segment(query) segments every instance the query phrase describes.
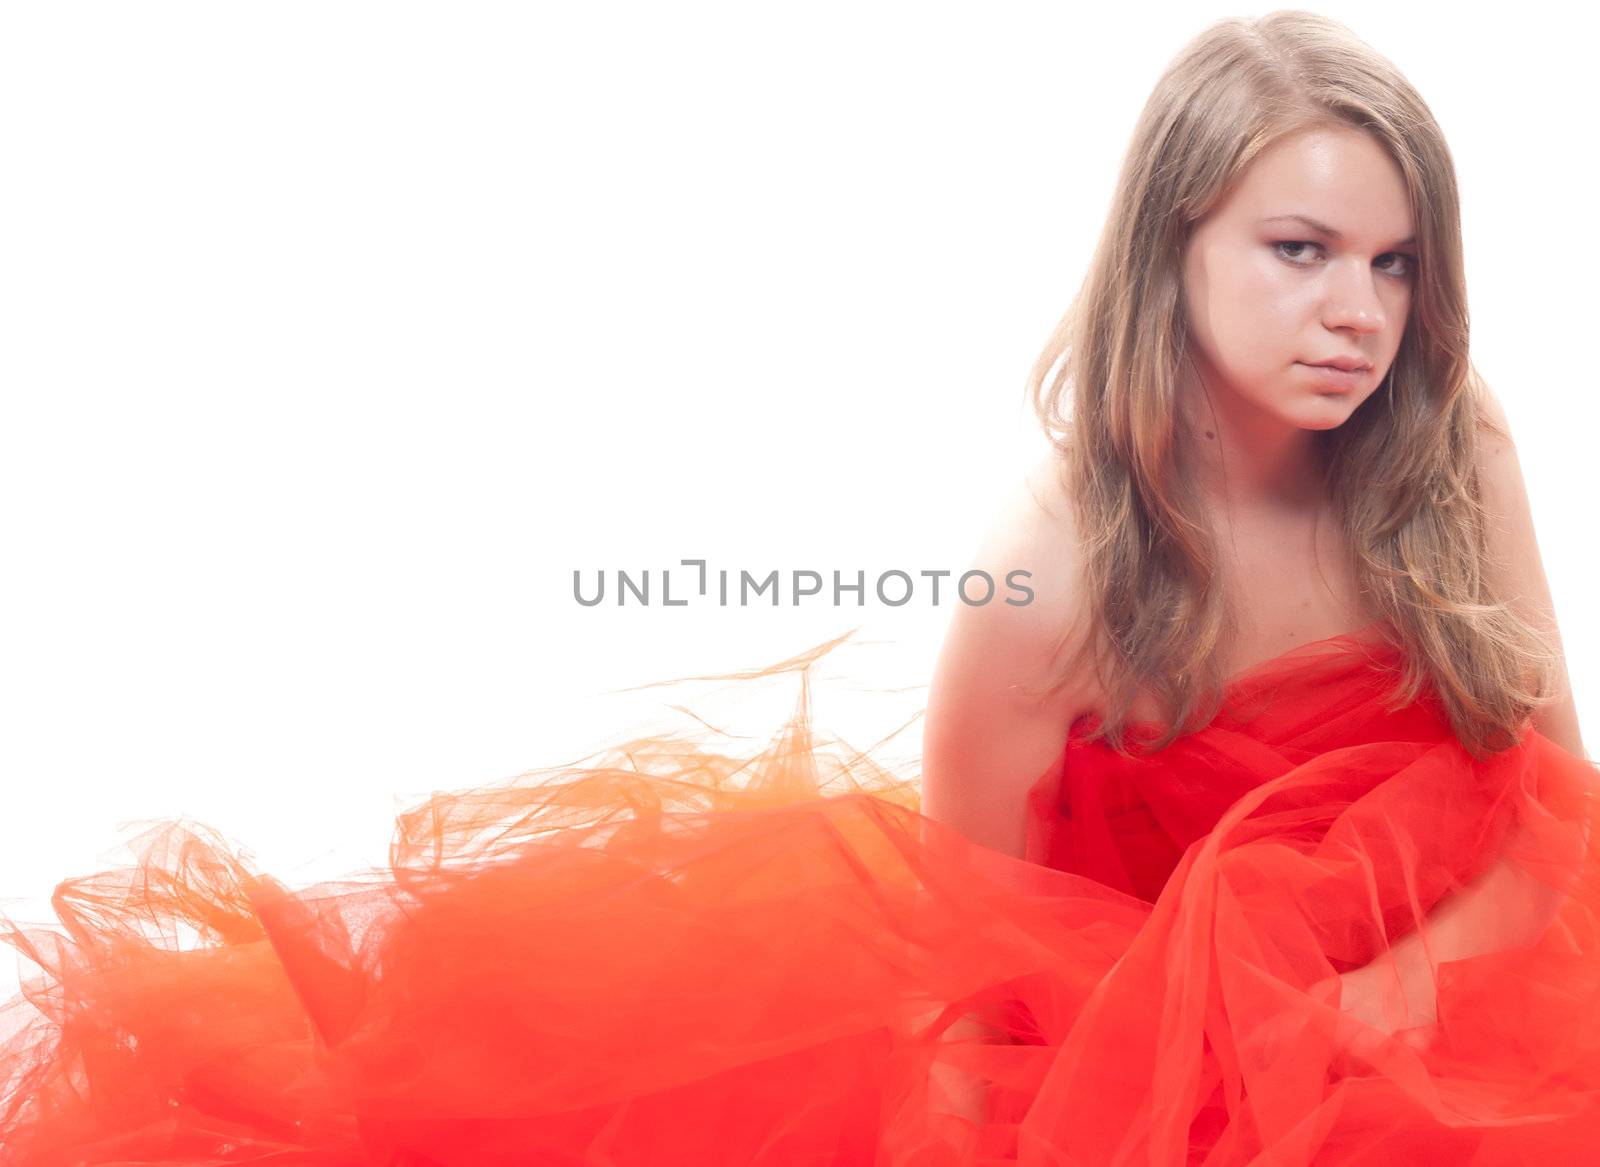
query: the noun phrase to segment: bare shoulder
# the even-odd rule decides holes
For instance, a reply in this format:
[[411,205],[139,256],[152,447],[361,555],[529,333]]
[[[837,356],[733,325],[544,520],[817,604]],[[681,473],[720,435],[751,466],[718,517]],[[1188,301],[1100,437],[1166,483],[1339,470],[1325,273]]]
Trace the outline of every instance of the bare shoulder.
[[1509,421],[1503,406],[1498,398],[1486,383],[1479,381],[1474,394],[1477,406],[1478,418],[1477,426],[1480,455],[1486,458],[1502,460],[1509,455],[1514,457],[1514,444]]
[[[1052,455],[1030,468],[1003,500],[969,567],[987,572],[996,581],[995,598],[990,604],[970,605],[956,601],[930,685],[924,736],[924,811],[987,846],[1020,856],[1023,840],[1023,795],[1062,753],[1072,720],[1085,709],[1086,689],[1076,681],[1047,692],[1083,636],[1082,591],[1078,581],[1080,560],[1073,514]],[[1022,588],[1027,602],[1015,602]]]
[[[1017,699],[1026,708],[1025,690],[1054,678],[1060,645],[1076,646],[1085,630],[1082,612],[1084,594],[1079,577],[1081,562],[1076,519],[1054,455],[1048,455],[1027,470],[1011,494],[1000,502],[994,522],[978,548],[973,566],[989,573],[998,583],[1008,577],[1027,590],[1027,602],[963,608],[952,619],[952,632],[958,639],[968,635],[980,639],[991,668],[1006,671]],[[1071,703],[1070,689],[1057,698],[1055,712],[1063,711],[1062,702]]]

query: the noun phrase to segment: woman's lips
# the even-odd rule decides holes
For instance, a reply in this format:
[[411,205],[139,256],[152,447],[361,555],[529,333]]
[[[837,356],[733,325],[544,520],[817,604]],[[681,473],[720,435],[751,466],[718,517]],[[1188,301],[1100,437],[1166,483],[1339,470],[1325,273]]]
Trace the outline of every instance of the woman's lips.
[[1307,364],[1303,362],[1296,362],[1312,374],[1314,379],[1325,387],[1340,390],[1347,390],[1362,384],[1370,372],[1370,369],[1344,370],[1331,366]]

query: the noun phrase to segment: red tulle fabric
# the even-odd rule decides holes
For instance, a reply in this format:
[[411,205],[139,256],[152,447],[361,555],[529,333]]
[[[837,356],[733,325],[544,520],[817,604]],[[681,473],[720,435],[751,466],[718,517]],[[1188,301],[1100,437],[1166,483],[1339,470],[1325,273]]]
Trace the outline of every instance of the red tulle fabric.
[[[249,869],[221,839],[176,823],[149,834],[135,866],[60,884],[57,929],[9,928],[6,938],[39,968],[0,1016],[0,1164],[765,1165],[1048,1165],[1555,1164],[1591,1162],[1600,1138],[1600,870],[1591,844],[1596,768],[1535,734],[1484,762],[1463,751],[1431,696],[1391,709],[1399,653],[1381,640],[1351,635],[1309,644],[1233,679],[1215,722],[1154,755],[1128,759],[1073,728],[1064,754],[1030,789],[1026,861],[990,852],[920,814],[916,779],[813,740],[806,699],[772,747],[743,758],[711,749],[711,736],[638,738],[588,764],[434,798],[401,818],[387,871],[296,890]],[[1343,1008],[1339,974],[1382,961],[1409,934],[1429,939],[1432,912],[1501,861],[1560,893],[1559,910],[1529,943],[1436,962],[1436,1015],[1408,1025],[1398,989],[1381,1028]],[[992,1082],[981,1115],[956,1102],[948,1071]],[[980,1038],[949,1027],[968,1015],[993,1028]],[[803,670],[832,643],[771,670]]]

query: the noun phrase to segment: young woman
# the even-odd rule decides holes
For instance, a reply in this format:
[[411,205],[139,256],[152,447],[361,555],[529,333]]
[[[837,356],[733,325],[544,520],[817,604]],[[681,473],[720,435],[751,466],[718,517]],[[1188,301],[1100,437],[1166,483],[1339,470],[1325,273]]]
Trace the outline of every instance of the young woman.
[[[1596,807],[1515,453],[1499,410],[1469,364],[1456,187],[1447,149],[1427,106],[1392,66],[1331,21],[1286,11],[1213,27],[1179,54],[1143,111],[1091,272],[1032,380],[1052,448],[1002,516],[975,563],[997,578],[1028,569],[1034,602],[957,608],[930,692],[920,784],[811,741],[804,706],[773,748],[741,760],[700,743],[646,738],[533,783],[443,795],[404,817],[384,877],[296,891],[248,871],[219,844],[175,827],[154,835],[141,866],[64,884],[56,900],[67,932],[9,937],[45,971],[10,1008],[0,1060],[0,1163],[629,1164],[1290,1164],[1586,1162],[1600,1131],[1600,866],[1590,839]],[[151,940],[180,923],[202,942],[181,952]],[[764,672],[802,671],[831,644]]]
[[[1372,960],[1342,958],[1327,999],[1364,1028],[1339,1030],[1361,1041],[1397,1030],[1411,1048],[1440,1041],[1439,982],[1453,962],[1496,951],[1525,952],[1549,932],[1561,907],[1593,928],[1565,895],[1587,880],[1590,773],[1570,763],[1585,756],[1520,470],[1502,410],[1469,364],[1456,188],[1447,148],[1423,101],[1395,70],[1331,21],[1283,11],[1256,23],[1226,22],[1194,42],[1163,76],[1140,121],[1091,273],[1033,374],[1034,401],[1057,443],[1011,504],[978,559],[986,569],[1032,568],[1040,603],[958,610],[928,704],[922,811],[993,849],[1066,867],[1155,899],[1180,852],[1210,821],[1157,801],[1152,773],[1182,766],[1192,787],[1221,779],[1207,753],[1295,790],[1298,763],[1325,787],[1363,751],[1397,744],[1359,737],[1383,725],[1354,720],[1309,754],[1312,726],[1329,717],[1349,718],[1341,659],[1366,645],[1404,669],[1400,698],[1433,704],[1463,753],[1484,760],[1532,731],[1546,764],[1517,761],[1517,773],[1557,770],[1570,813],[1564,837],[1530,828],[1551,810],[1532,801],[1503,853],[1424,917],[1412,881],[1469,840],[1448,827],[1449,804],[1417,803],[1419,838],[1388,812],[1367,822],[1299,802],[1297,830],[1347,827],[1370,887],[1410,883],[1408,928],[1388,926]],[[1273,725],[1247,739],[1274,752],[1256,761],[1220,732],[1165,767],[1106,768],[1087,750],[1143,728],[1157,751],[1261,689],[1277,702]],[[1102,1142],[1079,1130],[1069,1144],[1093,1163],[1164,1148],[1181,1161],[1178,1125],[1157,1144],[1143,1078],[1123,1108],[1108,1107],[1091,1062],[1072,1082]],[[1395,1145],[1455,1154],[1521,1144],[1503,1132],[1478,1144],[1464,1129],[1430,1142],[1404,1113],[1386,1116]],[[1549,989],[1521,957],[1475,1001],[1513,1015]],[[1060,774],[1034,777],[1062,759],[1084,765],[1085,799],[1063,797]],[[965,1074],[945,1077],[965,1114],[980,1117],[983,1085]],[[1028,802],[1058,799],[1056,823],[1030,832]],[[1290,1154],[1343,1158],[1320,1131]],[[966,1018],[953,1032],[992,1041],[1009,1035]],[[1206,976],[1167,950],[1165,973]],[[1445,801],[1461,793],[1438,781],[1417,787]],[[1591,978],[1597,955],[1569,950]],[[1549,1133],[1528,1146],[1566,1145]]]

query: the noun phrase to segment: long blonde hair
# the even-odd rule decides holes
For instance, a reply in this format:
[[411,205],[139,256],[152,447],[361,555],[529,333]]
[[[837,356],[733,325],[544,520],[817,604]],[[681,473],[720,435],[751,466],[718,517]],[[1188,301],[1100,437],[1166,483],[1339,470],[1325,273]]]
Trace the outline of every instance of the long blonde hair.
[[1091,649],[1107,702],[1094,733],[1125,753],[1130,708],[1143,688],[1167,711],[1165,734],[1145,745],[1156,750],[1216,716],[1224,686],[1215,649],[1238,625],[1220,585],[1218,542],[1188,475],[1178,422],[1177,387],[1188,336],[1182,297],[1182,260],[1195,223],[1222,201],[1254,159],[1284,137],[1322,125],[1359,127],[1385,149],[1404,177],[1416,226],[1419,268],[1409,321],[1385,384],[1339,428],[1315,434],[1327,455],[1326,495],[1353,554],[1360,591],[1407,660],[1394,703],[1408,703],[1430,679],[1462,745],[1479,758],[1515,743],[1533,708],[1550,701],[1556,656],[1548,639],[1509,609],[1486,576],[1485,517],[1476,467],[1480,427],[1505,437],[1482,409],[1484,386],[1471,362],[1457,185],[1449,149],[1429,107],[1396,67],[1335,21],[1293,10],[1216,23],[1185,47],[1162,74],[1141,114],[1119,174],[1113,205],[1082,287],[1028,376],[1032,406],[1059,453],[1062,478],[1077,515],[1094,634],[1085,640],[1049,691],[1067,684]]

